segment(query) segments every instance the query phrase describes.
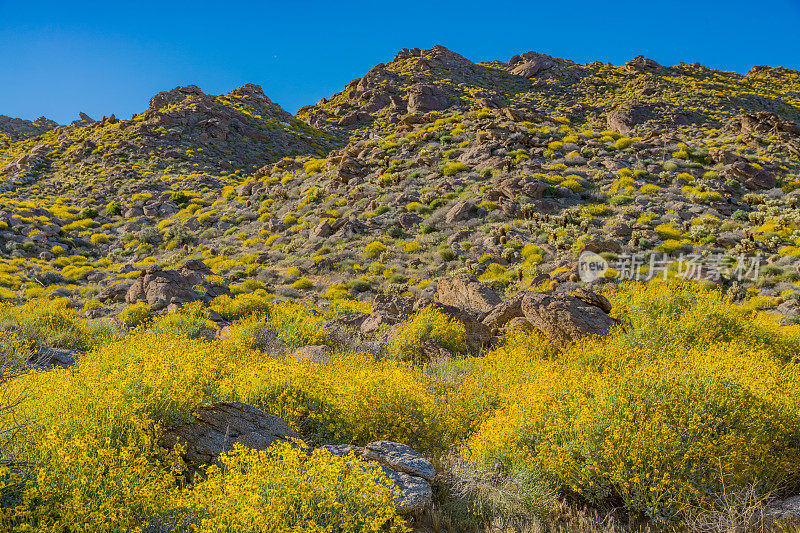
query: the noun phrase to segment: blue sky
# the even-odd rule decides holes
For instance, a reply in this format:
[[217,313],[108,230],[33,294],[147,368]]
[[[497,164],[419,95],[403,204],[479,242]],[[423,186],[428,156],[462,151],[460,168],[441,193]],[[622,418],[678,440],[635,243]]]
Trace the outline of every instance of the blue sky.
[[640,53],[667,65],[698,62],[714,68],[745,72],[754,64],[778,65],[800,70],[800,0],[754,1],[678,0],[664,3],[650,0],[562,1],[425,2],[414,0],[375,3],[333,2],[150,2],[67,2],[0,0],[0,113],[30,119],[44,115],[66,124],[83,111],[96,118],[114,113],[121,118],[143,110],[152,94],[180,85],[195,84],[208,93],[222,93],[248,82],[260,84],[269,97],[291,111],[330,95],[380,62],[389,62],[399,48],[444,45],[474,61],[502,59],[529,49],[582,62],[597,60],[619,64]]

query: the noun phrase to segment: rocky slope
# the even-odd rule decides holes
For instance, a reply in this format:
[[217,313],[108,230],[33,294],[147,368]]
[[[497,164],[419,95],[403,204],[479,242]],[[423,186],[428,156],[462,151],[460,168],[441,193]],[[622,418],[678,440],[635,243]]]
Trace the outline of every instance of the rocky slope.
[[111,195],[120,185],[120,181],[157,179],[166,174],[219,174],[251,172],[266,162],[297,154],[323,154],[330,148],[330,137],[297,120],[266,97],[259,86],[248,84],[225,95],[207,95],[195,86],[180,87],[160,93],[152,98],[147,109],[128,120],[117,119],[114,115],[96,121],[81,112],[81,119],[65,127],[51,128],[43,135],[27,137],[5,149],[0,157],[0,180],[7,182],[28,183],[41,178],[59,190],[85,194],[93,185],[115,183],[104,192]]
[[6,147],[12,142],[40,135],[59,126],[57,123],[44,117],[31,121],[0,115],[0,146]]
[[[402,50],[390,63],[380,64],[336,94],[289,116],[252,84],[218,97],[190,86],[155,95],[146,111],[129,120],[85,120],[0,147],[0,175],[10,190],[0,197],[0,284],[3,298],[22,299],[45,294],[67,296],[93,316],[118,312],[129,286],[155,262],[168,271],[190,259],[206,263],[215,284],[229,287],[233,293],[264,292],[285,297],[331,300],[344,295],[370,300],[380,293],[431,296],[435,280],[446,273],[467,272],[509,297],[524,287],[578,286],[580,253],[593,251],[611,266],[599,283],[646,275],[657,260],[663,271],[681,274],[681,255],[705,262],[697,277],[740,295],[760,296],[759,304],[796,317],[798,291],[800,152],[800,73],[781,68],[755,67],[745,75],[684,64],[667,68],[640,56],[619,67],[600,63],[579,64],[528,51],[505,61],[475,63],[438,45],[431,50]],[[759,276],[739,279],[735,264],[738,257],[758,258]]]

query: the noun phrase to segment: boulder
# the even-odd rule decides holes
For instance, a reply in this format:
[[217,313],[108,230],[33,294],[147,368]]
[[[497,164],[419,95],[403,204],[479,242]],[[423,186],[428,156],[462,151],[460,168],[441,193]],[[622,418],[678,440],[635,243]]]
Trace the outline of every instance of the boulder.
[[388,480],[394,484],[398,491],[399,500],[398,511],[402,513],[417,513],[421,511],[431,503],[433,494],[430,483],[436,478],[436,471],[432,464],[420,454],[405,444],[387,441],[370,442],[365,448],[349,445],[327,445],[323,447],[335,455],[343,455],[354,454],[374,463],[383,470]]
[[740,181],[749,189],[769,189],[774,188],[777,184],[777,180],[774,173],[768,171],[754,166],[743,161],[738,161],[724,167],[721,174],[727,179],[734,179]]
[[381,325],[393,325],[398,323],[403,319],[411,315],[414,311],[415,299],[412,297],[407,297],[381,294],[376,296],[373,302],[371,314],[361,323],[360,328],[361,332],[365,334],[370,334],[376,332]]
[[478,209],[473,200],[466,199],[464,200],[460,200],[453,205],[447,212],[445,216],[445,224],[451,224],[471,218]]
[[490,328],[478,320],[476,316],[458,307],[431,301],[427,299],[419,299],[414,305],[413,311],[417,311],[426,307],[432,306],[447,316],[460,322],[465,326],[465,332],[467,349],[471,352],[477,353],[491,342],[492,338],[492,332]]
[[180,442],[186,446],[183,457],[191,466],[197,467],[216,463],[219,455],[229,450],[236,443],[257,450],[264,450],[276,442],[285,442],[299,437],[282,418],[267,413],[256,407],[239,402],[224,402],[198,408],[193,422],[166,431],[161,437],[160,444],[170,449]]
[[410,212],[406,212],[398,216],[397,222],[404,230],[408,230],[412,229],[415,225],[421,223],[422,219],[419,215]]
[[656,115],[652,106],[644,105],[628,105],[624,104],[615,108],[608,113],[606,119],[608,128],[617,132],[623,135],[630,133],[635,127],[656,118]]
[[639,55],[625,63],[625,67],[628,72],[633,74],[637,74],[656,70],[662,67],[660,64],[653,60],[640,55]]
[[460,308],[475,315],[483,316],[502,303],[501,299],[493,290],[479,282],[476,278],[467,274],[458,274],[453,276],[442,278],[438,281],[434,300],[440,303]]
[[764,510],[764,514],[770,517],[792,523],[800,522],[800,496],[793,496],[786,499],[773,501],[766,506]]
[[[206,278],[212,271],[200,260],[188,260],[179,271],[173,270],[164,270],[156,265],[147,266],[143,276],[135,280],[128,290],[125,296],[125,301],[130,304],[138,302],[145,302],[154,310],[161,310],[172,304],[182,304],[198,300],[206,301],[217,296],[230,293],[226,286],[206,283]],[[204,287],[205,291],[199,292],[194,290],[200,286]]]
[[328,219],[325,219],[320,222],[311,230],[309,234],[309,238],[314,239],[325,238],[331,235],[333,231],[331,224],[329,223]]
[[527,293],[522,300],[522,309],[525,316],[533,325],[549,337],[557,347],[566,348],[575,341],[584,337],[594,335],[605,336],[619,321],[609,316],[610,305],[604,297],[584,289],[573,294],[557,293],[552,291]]
[[514,319],[520,317],[525,317],[522,308],[522,301],[525,293],[521,293],[493,307],[489,313],[483,318],[482,323],[492,329],[501,328]]
[[36,351],[30,361],[33,365],[46,368],[57,367],[67,368],[73,366],[81,353],[76,351],[62,348],[43,346],[37,346]]
[[108,300],[120,303],[125,301],[127,293],[133,284],[133,281],[125,280],[106,287],[97,295],[97,299],[101,301],[106,301]]
[[525,77],[532,77],[543,71],[548,70],[556,66],[557,61],[549,55],[539,53],[532,51],[528,51],[522,54],[513,56],[508,63],[511,68],[510,73]]
[[299,360],[317,364],[325,364],[329,361],[331,354],[331,350],[329,346],[325,345],[311,345],[300,347],[294,350],[293,355],[294,358]]
[[399,443],[388,441],[378,441],[367,444],[365,448],[365,452],[363,456],[367,459],[381,463],[399,472],[401,472],[430,481],[433,481],[436,475],[436,471],[432,464],[409,446]]
[[448,107],[449,100],[445,93],[435,85],[427,84],[417,84],[412,86],[409,92],[408,105],[408,112],[415,113],[442,110]]
[[552,68],[556,64],[547,56],[542,55],[517,64],[511,69],[511,73],[517,75],[530,78],[545,70]]

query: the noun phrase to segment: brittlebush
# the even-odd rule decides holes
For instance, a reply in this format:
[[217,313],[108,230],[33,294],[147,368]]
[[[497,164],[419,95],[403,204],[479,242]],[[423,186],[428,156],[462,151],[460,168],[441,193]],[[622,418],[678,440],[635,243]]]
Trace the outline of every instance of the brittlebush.
[[677,283],[626,286],[611,294],[616,312],[628,325],[607,339],[582,341],[555,358],[544,348],[520,344],[495,350],[486,356],[486,364],[504,406],[489,417],[471,439],[472,448],[480,457],[504,456],[510,461],[547,472],[563,489],[596,503],[622,501],[626,508],[658,520],[671,520],[690,509],[705,509],[724,485],[730,490],[757,482],[763,490],[779,489],[800,476],[798,401],[794,392],[800,384],[800,369],[791,354],[797,353],[799,334],[798,327],[779,327],[775,318],[741,311],[717,292]]
[[401,323],[394,335],[388,348],[390,354],[400,360],[419,362],[423,359],[423,343],[427,341],[435,342],[453,353],[460,353],[464,351],[466,346],[465,326],[460,322],[449,317],[434,307],[430,306],[418,311],[408,319]]
[[221,457],[221,466],[212,466],[208,471],[208,477],[187,492],[186,506],[192,508],[199,518],[197,533],[277,533],[286,531],[367,533],[408,531],[396,510],[396,497],[381,469],[373,467],[355,456],[342,457],[333,455],[325,449],[314,450],[310,455],[301,448],[291,443],[276,444],[263,452],[235,445],[232,451]]

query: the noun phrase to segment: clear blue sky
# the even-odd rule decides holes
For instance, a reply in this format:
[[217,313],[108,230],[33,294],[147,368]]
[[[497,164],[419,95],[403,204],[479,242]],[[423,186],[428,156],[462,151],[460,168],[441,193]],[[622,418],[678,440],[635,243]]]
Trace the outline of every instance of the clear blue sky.
[[180,85],[195,84],[208,93],[223,93],[247,82],[260,83],[269,97],[291,111],[330,95],[379,62],[389,62],[397,50],[404,47],[427,48],[438,42],[474,61],[506,59],[519,52],[533,50],[582,62],[598,60],[619,64],[640,53],[667,65],[697,61],[714,68],[744,72],[757,63],[800,69],[800,0],[752,1],[682,0],[658,2],[653,0],[555,1],[424,2],[415,0],[366,3],[331,2],[161,1],[54,2],[47,0],[0,0],[0,113],[30,119],[43,115],[64,123],[76,119],[80,110],[95,118],[113,113],[122,118],[143,110],[152,94]]

